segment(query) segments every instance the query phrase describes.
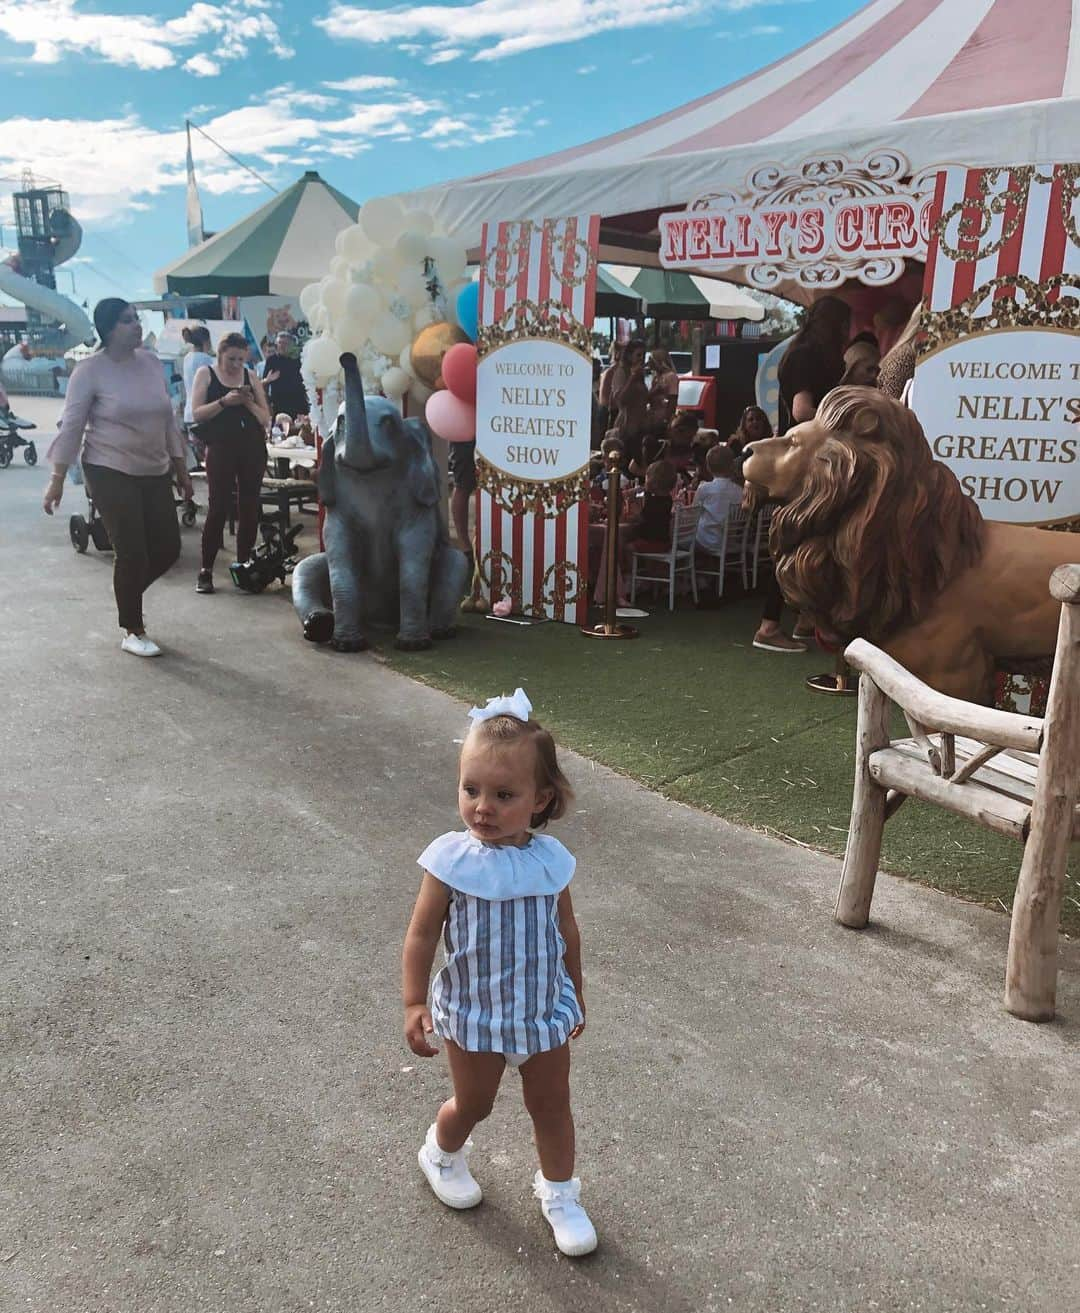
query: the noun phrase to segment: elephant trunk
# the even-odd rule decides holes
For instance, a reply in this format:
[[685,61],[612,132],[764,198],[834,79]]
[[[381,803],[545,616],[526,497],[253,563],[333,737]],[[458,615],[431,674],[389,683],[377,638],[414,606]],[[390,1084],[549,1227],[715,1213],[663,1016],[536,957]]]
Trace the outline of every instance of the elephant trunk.
[[376,449],[368,425],[365,400],[360,372],[355,355],[347,352],[339,358],[345,377],[345,435],[342,458],[345,464],[354,469],[364,472],[373,470],[387,463],[389,459]]

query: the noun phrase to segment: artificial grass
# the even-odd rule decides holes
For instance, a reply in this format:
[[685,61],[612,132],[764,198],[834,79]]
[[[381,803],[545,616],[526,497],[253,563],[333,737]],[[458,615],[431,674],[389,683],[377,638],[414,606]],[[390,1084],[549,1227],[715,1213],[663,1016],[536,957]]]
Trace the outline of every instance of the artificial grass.
[[[832,668],[832,658],[815,649],[802,656],[754,651],[750,642],[760,615],[760,599],[746,598],[709,609],[656,610],[639,622],[640,638],[623,642],[591,641],[571,626],[552,623],[526,628],[463,614],[457,639],[420,653],[380,652],[391,667],[473,703],[524,686],[542,719],[559,742],[636,779],[664,795],[713,812],[734,822],[838,855],[846,842],[852,783],[856,699],[815,695],[804,688],[806,677]],[[938,809],[910,800],[886,826],[882,868],[1002,911],[1010,911],[1021,855],[1021,846]],[[1080,933],[1080,889],[1074,864],[1066,889],[1061,926],[1068,934]],[[894,734],[906,733],[901,720]]]

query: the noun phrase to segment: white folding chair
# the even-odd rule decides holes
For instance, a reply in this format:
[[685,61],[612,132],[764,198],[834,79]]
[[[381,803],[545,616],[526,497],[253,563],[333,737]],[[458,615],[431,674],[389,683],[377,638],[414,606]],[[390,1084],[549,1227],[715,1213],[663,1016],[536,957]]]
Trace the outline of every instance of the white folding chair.
[[759,566],[770,560],[769,541],[769,530],[774,509],[773,505],[766,505],[758,512],[753,532],[753,544],[750,556],[750,563],[751,583],[753,588],[757,589]]
[[[696,574],[700,577],[717,577],[717,595],[722,597],[726,574],[735,569],[739,569],[744,591],[747,587],[747,567],[746,550],[748,523],[747,513],[740,507],[736,506],[730,509],[724,523],[721,543],[718,549],[713,550],[697,545]],[[700,563],[703,557],[716,563],[716,569],[707,568]]]
[[[687,506],[676,504],[673,509],[671,542],[666,552],[647,552],[633,551],[632,562],[630,599],[632,604],[636,604],[636,590],[638,581],[647,582],[667,583],[669,594],[669,610],[674,610],[675,600],[675,580],[677,574],[684,572],[689,574],[692,595],[695,603],[698,599],[695,566],[695,545],[697,529],[702,509],[699,505]],[[666,567],[663,574],[650,575],[639,572],[638,560],[661,564]]]

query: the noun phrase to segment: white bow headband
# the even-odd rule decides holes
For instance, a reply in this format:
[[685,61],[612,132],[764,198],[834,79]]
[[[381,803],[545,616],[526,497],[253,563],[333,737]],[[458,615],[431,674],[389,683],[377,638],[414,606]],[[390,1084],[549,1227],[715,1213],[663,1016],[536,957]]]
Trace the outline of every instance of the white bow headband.
[[489,699],[484,708],[474,707],[468,713],[470,719],[477,723],[502,715],[512,716],[525,723],[529,722],[532,706],[524,690],[518,687],[512,696],[500,696]]

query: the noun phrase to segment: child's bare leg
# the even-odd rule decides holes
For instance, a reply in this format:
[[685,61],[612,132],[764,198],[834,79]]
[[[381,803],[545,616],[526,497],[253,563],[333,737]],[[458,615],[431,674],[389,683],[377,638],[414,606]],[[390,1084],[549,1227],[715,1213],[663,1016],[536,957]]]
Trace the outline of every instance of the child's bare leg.
[[450,1154],[461,1149],[474,1126],[490,1114],[505,1067],[505,1061],[500,1053],[478,1053],[465,1051],[451,1041],[445,1040],[445,1046],[454,1088],[454,1095],[442,1105],[436,1119],[436,1131],[439,1147]]
[[520,1069],[525,1106],[533,1122],[535,1139],[542,1173],[548,1181],[568,1181],[573,1175],[575,1156],[575,1129],[571,1110],[569,1082],[570,1060],[569,1044],[564,1044],[559,1049],[533,1055]]

